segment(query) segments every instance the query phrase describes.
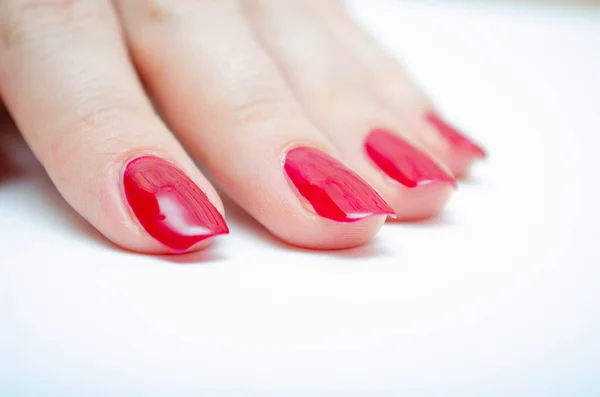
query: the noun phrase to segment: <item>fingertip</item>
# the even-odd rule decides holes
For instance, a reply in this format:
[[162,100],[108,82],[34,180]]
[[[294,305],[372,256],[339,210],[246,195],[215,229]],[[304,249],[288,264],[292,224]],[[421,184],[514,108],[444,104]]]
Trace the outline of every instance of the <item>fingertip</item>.
[[284,230],[271,230],[275,234],[288,244],[305,249],[320,250],[340,250],[358,247],[366,244],[372,240],[382,227],[386,220],[386,215],[373,215],[351,223],[343,223],[322,219],[314,219],[309,229],[299,227],[298,224],[292,225]]
[[394,208],[396,212],[396,217],[394,220],[399,222],[416,221],[431,218],[440,214],[445,208],[455,189],[454,184],[447,182],[437,182],[424,185],[411,189],[402,188],[400,187],[396,189],[396,194],[388,198],[388,200]]

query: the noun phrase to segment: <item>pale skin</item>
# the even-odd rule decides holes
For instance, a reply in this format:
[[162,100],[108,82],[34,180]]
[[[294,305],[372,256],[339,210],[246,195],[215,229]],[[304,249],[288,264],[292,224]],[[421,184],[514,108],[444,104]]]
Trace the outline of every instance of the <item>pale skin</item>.
[[[123,200],[118,183],[126,159],[141,154],[156,154],[179,166],[200,188],[221,213],[225,214],[220,196],[194,163],[198,161],[225,193],[282,241],[314,249],[342,249],[369,242],[386,221],[385,215],[371,216],[352,223],[338,223],[315,215],[294,193],[281,171],[281,153],[297,143],[321,149],[355,170],[392,206],[401,221],[435,216],[443,209],[453,190],[449,184],[432,184],[410,189],[390,180],[365,156],[362,142],[370,128],[381,127],[400,135],[427,154],[447,172],[461,178],[478,158],[473,153],[453,149],[422,117],[435,107],[409,78],[398,63],[388,55],[349,17],[340,1],[327,0],[0,0],[0,96],[27,142],[66,201],[111,241],[129,250],[150,254],[169,253],[168,249],[147,234],[131,214]],[[189,249],[200,250],[212,242],[208,238]]]

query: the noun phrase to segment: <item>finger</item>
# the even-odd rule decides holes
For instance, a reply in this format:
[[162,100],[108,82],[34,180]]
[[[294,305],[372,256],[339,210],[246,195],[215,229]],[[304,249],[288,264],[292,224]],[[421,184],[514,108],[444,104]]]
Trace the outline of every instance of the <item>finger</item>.
[[127,58],[113,10],[107,0],[44,1],[0,0],[2,11],[0,15],[0,91],[10,111],[28,143],[65,199],[110,240],[128,249],[151,253],[180,252],[204,246],[216,235],[228,232],[222,217],[223,209],[216,193],[154,113]]
[[334,13],[326,14],[328,22],[336,21],[328,24],[336,37],[344,36],[346,39],[340,42],[348,53],[352,54],[352,63],[356,68],[364,71],[372,94],[384,105],[400,117],[407,126],[412,137],[425,147],[428,151],[444,162],[457,177],[465,177],[474,162],[487,156],[484,148],[441,116],[433,104],[402,68],[398,61],[382,50],[381,46],[352,20],[342,8],[336,8]]
[[[319,14],[326,13],[329,19],[335,19],[336,4],[331,2],[310,2],[284,3],[276,1],[253,1],[244,3],[256,30],[280,67],[294,91],[315,123],[321,127],[353,167],[381,192],[386,201],[391,204],[399,219],[410,220],[433,216],[442,210],[454,186],[454,179],[444,165],[407,133],[408,128],[372,95],[363,71],[355,66],[352,54],[339,42],[328,25],[320,19]],[[306,57],[306,43],[311,43],[311,57]]]
[[343,248],[361,244],[369,240],[381,226],[390,209],[373,189],[340,161],[338,154],[327,138],[309,122],[268,56],[255,41],[235,1],[198,2],[163,0],[117,0],[131,44],[132,52],[140,70],[173,128],[191,151],[200,158],[228,194],[245,209],[276,235],[293,244],[314,248]]

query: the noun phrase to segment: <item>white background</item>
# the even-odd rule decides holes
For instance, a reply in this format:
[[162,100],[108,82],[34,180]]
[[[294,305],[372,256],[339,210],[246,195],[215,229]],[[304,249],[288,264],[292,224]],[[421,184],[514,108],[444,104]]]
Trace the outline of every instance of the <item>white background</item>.
[[226,203],[232,233],[206,252],[186,257],[149,257],[123,252],[108,243],[67,207],[38,166],[13,138],[5,148],[20,165],[0,173],[0,396],[444,396],[600,396],[600,105],[600,15],[592,11],[442,2],[362,1],[355,2],[356,15],[400,58],[450,118],[486,145],[492,156],[475,170],[472,180],[461,185],[442,218],[413,225],[389,224],[369,246],[344,252],[318,253],[290,248],[276,241],[231,203]]

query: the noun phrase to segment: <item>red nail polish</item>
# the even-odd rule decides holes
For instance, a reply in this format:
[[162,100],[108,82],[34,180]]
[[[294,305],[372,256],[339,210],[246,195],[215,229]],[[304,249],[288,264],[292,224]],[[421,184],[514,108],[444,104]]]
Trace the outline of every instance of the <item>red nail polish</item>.
[[454,127],[445,121],[435,113],[432,112],[426,115],[426,118],[452,146],[457,149],[472,152],[475,156],[483,158],[486,157],[486,151],[479,145],[461,133]]
[[228,228],[222,216],[195,183],[180,170],[165,160],[154,156],[143,156],[130,161],[126,166],[123,177],[123,187],[128,204],[144,229],[158,241],[176,251],[184,251],[204,239],[229,232]]
[[456,183],[455,179],[444,171],[431,159],[425,154],[396,135],[381,129],[377,129],[370,132],[365,142],[365,148],[367,153],[376,165],[390,177],[403,185],[407,187],[412,188],[434,183],[449,183],[456,188]]
[[394,215],[394,211],[379,195],[376,191],[354,172],[330,156],[316,149],[305,147],[301,147],[290,150],[287,154],[285,159],[284,168],[288,176],[299,192],[312,206],[315,212],[321,216],[339,222],[353,222],[374,215]]

